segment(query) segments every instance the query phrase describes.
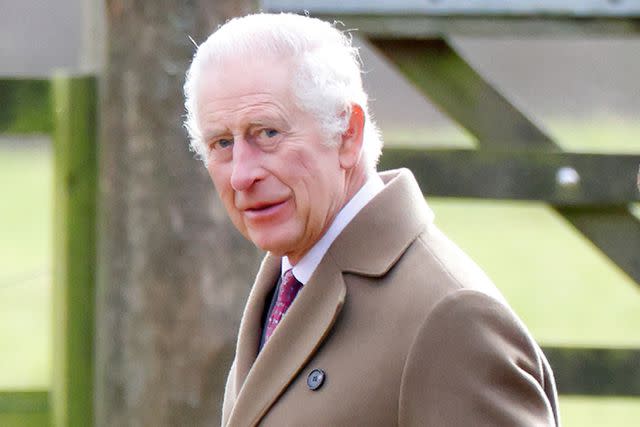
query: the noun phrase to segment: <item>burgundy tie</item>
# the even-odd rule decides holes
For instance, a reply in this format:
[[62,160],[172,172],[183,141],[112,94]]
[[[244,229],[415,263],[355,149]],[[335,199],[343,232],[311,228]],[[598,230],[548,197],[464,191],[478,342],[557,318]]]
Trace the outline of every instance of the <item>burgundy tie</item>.
[[276,303],[271,312],[267,323],[265,337],[265,343],[266,343],[278,325],[299,291],[303,285],[293,276],[292,269],[288,269],[285,273],[282,279],[278,294]]

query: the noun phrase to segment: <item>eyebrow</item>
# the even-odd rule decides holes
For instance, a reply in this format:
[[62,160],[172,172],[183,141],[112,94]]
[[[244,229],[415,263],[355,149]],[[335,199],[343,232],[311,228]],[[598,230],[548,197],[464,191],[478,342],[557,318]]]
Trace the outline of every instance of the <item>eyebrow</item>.
[[[261,112],[260,114],[256,114],[247,124],[246,122],[247,129],[255,127],[272,126],[278,127],[280,130],[285,131],[289,130],[291,126],[287,120],[279,114],[272,114]],[[213,127],[203,132],[203,140],[208,141],[224,136],[232,135],[233,134],[227,127]]]
[[213,139],[226,135],[230,135],[231,133],[229,130],[220,128],[214,128],[203,132],[203,140],[207,141]]
[[270,115],[266,114],[264,115],[260,115],[253,118],[247,126],[251,127],[274,126],[279,128],[282,130],[288,130],[290,126],[286,119],[277,115]]

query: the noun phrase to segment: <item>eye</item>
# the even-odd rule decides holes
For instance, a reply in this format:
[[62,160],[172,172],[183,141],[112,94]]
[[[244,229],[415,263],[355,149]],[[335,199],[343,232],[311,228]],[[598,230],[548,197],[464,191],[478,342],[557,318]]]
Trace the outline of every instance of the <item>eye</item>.
[[261,130],[261,133],[268,138],[272,138],[278,135],[279,133],[277,130],[269,128]]
[[214,140],[210,145],[210,149],[215,151],[216,150],[221,150],[229,147],[234,144],[233,143],[233,139],[222,138],[220,139]]
[[257,129],[253,135],[253,140],[257,146],[261,148],[262,150],[269,151],[276,148],[279,144],[282,138],[282,133],[278,130],[271,128],[264,127]]

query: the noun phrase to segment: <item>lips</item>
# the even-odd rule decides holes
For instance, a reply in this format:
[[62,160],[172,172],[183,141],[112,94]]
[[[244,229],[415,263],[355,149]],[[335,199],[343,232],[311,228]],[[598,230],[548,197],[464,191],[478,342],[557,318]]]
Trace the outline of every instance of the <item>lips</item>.
[[278,205],[284,203],[284,201],[279,201],[275,202],[263,202],[257,203],[243,210],[251,212],[257,211],[261,211],[264,210],[269,209]]
[[283,209],[286,204],[288,199],[270,202],[261,202],[253,204],[243,210],[244,214],[251,219],[265,219],[271,217],[275,215]]

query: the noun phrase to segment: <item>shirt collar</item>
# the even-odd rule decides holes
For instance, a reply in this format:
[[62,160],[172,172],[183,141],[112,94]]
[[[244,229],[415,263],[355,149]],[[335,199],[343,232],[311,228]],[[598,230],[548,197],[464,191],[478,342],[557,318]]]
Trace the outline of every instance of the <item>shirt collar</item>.
[[[293,273],[296,279],[304,285],[308,282],[317,267],[333,242],[337,237],[362,208],[380,192],[384,187],[384,183],[376,172],[370,176],[366,182],[345,205],[336,216],[330,227],[321,238],[300,260],[293,268]],[[292,267],[288,257],[284,255],[281,262],[281,275]]]

